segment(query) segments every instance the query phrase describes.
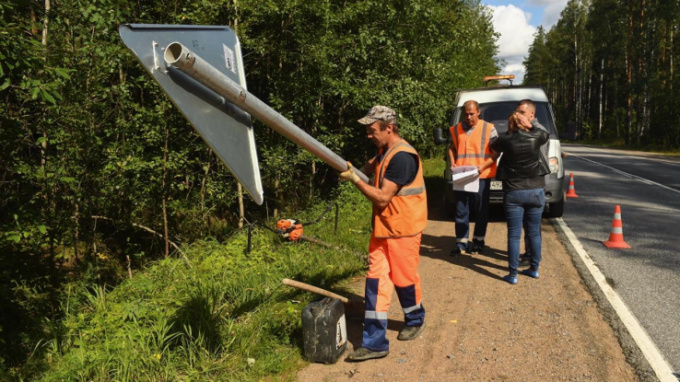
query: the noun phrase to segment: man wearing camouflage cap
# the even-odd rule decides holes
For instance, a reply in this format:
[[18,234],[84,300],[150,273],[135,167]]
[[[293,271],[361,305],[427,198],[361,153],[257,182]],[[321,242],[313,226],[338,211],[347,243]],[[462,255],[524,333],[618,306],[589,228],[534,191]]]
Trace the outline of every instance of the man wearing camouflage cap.
[[417,271],[421,238],[427,222],[427,202],[421,161],[415,149],[400,137],[396,112],[386,106],[375,106],[358,122],[365,126],[368,138],[378,147],[378,154],[363,167],[367,174],[374,174],[374,181],[370,184],[362,181],[354,171],[352,164],[348,162],[348,170],[339,174],[340,178],[350,181],[373,203],[372,223],[373,227],[369,248],[369,266],[365,289],[365,316],[362,345],[347,357],[351,362],[386,357],[389,352],[389,341],[386,337],[387,317],[393,289],[395,289],[404,313],[405,326],[398,336],[399,340],[412,340],[419,337],[424,327],[425,311],[421,303],[422,297],[420,277]]

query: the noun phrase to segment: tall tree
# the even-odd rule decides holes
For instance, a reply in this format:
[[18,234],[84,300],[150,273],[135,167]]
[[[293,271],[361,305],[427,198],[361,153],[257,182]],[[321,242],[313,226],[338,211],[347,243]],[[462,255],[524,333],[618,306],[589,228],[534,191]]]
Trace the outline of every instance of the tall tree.
[[[669,147],[678,147],[678,114],[672,106],[676,96],[674,90],[677,85],[677,55],[678,3],[655,0],[634,1],[608,0],[572,1],[567,4],[557,24],[545,34],[538,33],[525,63],[528,83],[540,83],[544,85],[555,105],[558,123],[574,120],[585,137],[616,138],[622,136],[626,143],[637,144],[657,142]],[[553,66],[546,66],[538,57],[553,57]],[[538,54],[543,47],[550,53]],[[537,73],[548,72],[538,79]]]
[[363,133],[354,121],[375,103],[388,104],[399,111],[403,135],[425,155],[436,152],[429,138],[431,127],[446,124],[454,89],[481,84],[482,76],[496,71],[496,39],[488,10],[477,1],[399,0],[306,1],[300,0],[224,0],[143,2],[124,0],[0,0],[0,157],[0,311],[0,357],[15,366],[31,352],[31,338],[40,334],[42,317],[59,318],[59,283],[79,277],[112,286],[127,274],[121,272],[128,257],[133,268],[169,253],[172,244],[209,236],[220,238],[235,230],[241,215],[253,220],[265,217],[274,209],[292,210],[323,197],[334,185],[337,178],[327,166],[256,122],[258,149],[268,205],[262,209],[246,199],[240,208],[237,184],[121,42],[117,30],[122,22],[237,26],[243,49],[249,90],[333,150],[353,161],[364,159],[369,149]]

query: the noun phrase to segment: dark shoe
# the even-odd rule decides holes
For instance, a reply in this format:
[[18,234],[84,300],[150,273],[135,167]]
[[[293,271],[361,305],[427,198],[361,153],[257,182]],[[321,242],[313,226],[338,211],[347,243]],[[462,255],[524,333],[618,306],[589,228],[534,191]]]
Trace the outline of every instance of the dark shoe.
[[526,254],[522,254],[519,260],[519,266],[525,267],[526,266],[530,266],[530,257],[529,255],[525,253]]
[[538,270],[537,270],[530,268],[531,269],[527,269],[521,272],[522,274],[536,279],[540,277],[539,276]]
[[452,250],[450,251],[450,255],[452,256],[456,256],[461,255],[463,251],[467,251],[467,250],[464,244],[456,244]]
[[358,348],[352,352],[348,355],[347,360],[352,361],[358,362],[373,359],[377,359],[385,357],[389,354],[389,350],[381,351],[374,351],[364,348]]
[[405,341],[409,341],[418,338],[424,329],[425,323],[423,322],[424,323],[420,326],[404,327],[400,332],[397,338],[398,340]]
[[503,280],[513,285],[518,283],[518,281],[517,276],[512,276],[509,274],[505,276],[503,276]]
[[481,240],[473,239],[471,244],[470,247],[470,253],[473,254],[479,253],[483,251],[485,245],[485,241]]

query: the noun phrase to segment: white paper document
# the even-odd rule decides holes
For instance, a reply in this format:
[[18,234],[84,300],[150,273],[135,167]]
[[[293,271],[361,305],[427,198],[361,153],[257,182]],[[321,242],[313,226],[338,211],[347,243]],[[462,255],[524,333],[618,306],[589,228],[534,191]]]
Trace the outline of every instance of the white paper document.
[[453,190],[456,191],[472,192],[476,193],[479,189],[479,176],[478,172],[477,167],[473,166],[458,166],[453,168],[452,174],[453,186]]

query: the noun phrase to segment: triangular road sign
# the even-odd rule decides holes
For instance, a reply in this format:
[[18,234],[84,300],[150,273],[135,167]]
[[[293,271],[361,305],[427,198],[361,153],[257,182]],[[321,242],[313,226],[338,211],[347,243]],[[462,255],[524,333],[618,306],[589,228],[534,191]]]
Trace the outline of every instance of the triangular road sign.
[[234,31],[224,26],[204,26],[125,24],[119,27],[120,36],[127,47],[135,54],[152,77],[158,82],[162,89],[190,122],[204,140],[242,184],[257,204],[263,204],[263,193],[250,114],[173,68],[167,68],[162,58],[166,47],[173,42],[178,42],[190,48],[217,69],[245,89],[246,84],[239,41]]

